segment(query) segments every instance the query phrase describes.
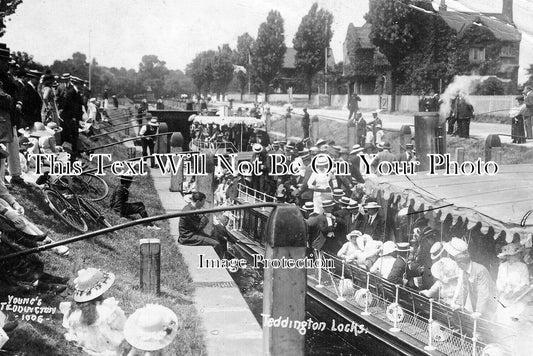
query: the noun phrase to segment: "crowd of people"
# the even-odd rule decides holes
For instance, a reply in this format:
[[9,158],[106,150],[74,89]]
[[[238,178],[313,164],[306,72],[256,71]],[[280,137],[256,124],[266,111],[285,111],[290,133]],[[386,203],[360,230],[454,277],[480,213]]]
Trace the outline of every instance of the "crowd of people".
[[[503,247],[500,254],[501,264],[497,275],[491,274],[485,262],[472,259],[468,244],[461,238],[453,236],[443,236],[423,218],[406,224],[407,209],[399,210],[395,228],[386,230],[387,219],[380,214],[381,208],[377,200],[365,193],[365,175],[360,155],[366,153],[377,153],[370,165],[373,170],[380,161],[408,161],[417,159],[412,144],[408,144],[398,152],[393,152],[388,142],[368,146],[362,134],[361,139],[350,149],[336,145],[333,140],[318,139],[313,145],[308,137],[298,142],[272,140],[265,141],[261,138],[250,146],[254,153],[252,159],[261,158],[263,162],[269,162],[268,155],[275,154],[285,155],[288,163],[298,160],[302,168],[296,175],[274,176],[268,174],[270,167],[266,167],[261,175],[244,176],[224,170],[215,172],[218,182],[214,195],[215,204],[232,204],[238,199],[239,184],[270,196],[273,201],[297,204],[302,209],[308,228],[308,247],[319,255],[321,251],[336,255],[346,263],[355,265],[392,282],[404,286],[453,307],[472,312],[479,312],[486,319],[496,320],[502,323],[512,323],[518,321],[533,321],[527,314],[525,307],[529,300],[529,270],[524,260],[527,256],[522,245],[516,241]],[[220,253],[221,245],[227,244],[230,234],[225,233],[209,236],[203,232],[208,217],[202,216],[192,225],[199,234],[190,239],[186,234],[180,242],[186,244],[210,244]],[[330,161],[346,161],[350,170],[348,175],[336,175],[326,171]],[[379,112],[373,112],[375,126],[380,125]],[[206,199],[202,195],[193,197],[193,202]],[[352,116],[357,120],[363,115],[356,111]],[[313,159],[316,171],[310,167]],[[200,209],[192,203],[190,209]],[[223,219],[223,228],[228,221]]]

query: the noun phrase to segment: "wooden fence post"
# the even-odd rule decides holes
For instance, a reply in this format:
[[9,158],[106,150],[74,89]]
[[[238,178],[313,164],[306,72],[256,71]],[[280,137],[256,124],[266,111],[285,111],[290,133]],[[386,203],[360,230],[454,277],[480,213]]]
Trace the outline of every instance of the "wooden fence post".
[[140,239],[140,287],[143,292],[159,295],[160,291],[160,260],[161,254],[160,239]]
[[[157,147],[156,152],[161,154],[162,153],[169,153],[170,149],[168,143],[167,144],[168,139],[168,135],[157,136]],[[163,122],[163,123],[160,124],[158,132],[159,134],[166,133],[168,132],[168,128],[167,124]]]
[[[399,151],[405,150],[405,146],[407,143],[411,143],[411,139],[412,135],[411,127],[408,125],[402,125],[400,129],[400,145],[402,149],[402,150]],[[407,134],[409,138],[409,140],[410,141],[406,142],[406,138]]]
[[[171,174],[170,186],[169,190],[172,192],[182,192],[183,190],[182,186],[183,186],[183,160],[175,160],[180,163],[178,165],[176,174]],[[171,149],[171,153],[181,153],[183,150],[182,145],[183,147],[183,138],[182,134],[178,132],[174,132],[170,139]],[[174,159],[173,157],[170,159]]]
[[[304,321],[306,316],[305,309],[305,304],[307,281],[307,272],[305,268],[274,268],[270,266],[265,266],[264,271],[263,306],[263,354],[275,356],[289,355],[294,356],[303,356],[305,349],[305,337],[294,328],[282,327],[288,322]],[[282,205],[275,208],[269,217],[266,229],[266,245],[265,260],[275,261],[304,259],[306,255],[306,244],[307,234],[305,222],[297,206]]]
[[319,119],[317,115],[313,115],[311,118],[311,139],[314,145],[318,139],[319,137]]
[[[206,203],[204,208],[214,207],[214,192],[216,188],[215,184],[214,173],[215,166],[213,153],[209,152],[205,152],[205,157],[206,175],[200,175],[196,176],[197,191],[206,194]],[[212,217],[210,213],[209,218],[209,222],[206,227],[205,230],[206,233],[211,233],[212,227]]]
[[501,163],[502,154],[501,141],[497,134],[492,134],[487,136],[485,143],[485,162],[489,161],[493,161],[499,164]]
[[456,161],[460,166],[464,161],[465,155],[465,151],[463,147],[460,147],[456,148]]

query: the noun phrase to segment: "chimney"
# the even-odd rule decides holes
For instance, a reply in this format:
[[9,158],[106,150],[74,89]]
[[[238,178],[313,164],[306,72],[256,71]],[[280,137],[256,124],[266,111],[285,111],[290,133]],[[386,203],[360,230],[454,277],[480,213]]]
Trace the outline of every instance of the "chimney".
[[447,10],[447,6],[445,2],[445,0],[441,0],[440,6],[439,7],[439,11],[445,11]]
[[502,15],[506,18],[509,23],[513,23],[513,0],[502,0]]

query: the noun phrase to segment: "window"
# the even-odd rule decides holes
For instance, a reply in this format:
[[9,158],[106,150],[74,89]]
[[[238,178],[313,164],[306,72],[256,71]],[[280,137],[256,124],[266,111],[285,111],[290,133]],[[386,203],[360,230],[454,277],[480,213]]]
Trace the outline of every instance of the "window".
[[475,47],[471,48],[470,49],[469,58],[470,62],[480,62],[485,60],[485,48]]
[[502,45],[500,53],[501,58],[502,57],[515,57],[514,51],[513,50],[513,46],[510,44],[506,44],[508,45]]

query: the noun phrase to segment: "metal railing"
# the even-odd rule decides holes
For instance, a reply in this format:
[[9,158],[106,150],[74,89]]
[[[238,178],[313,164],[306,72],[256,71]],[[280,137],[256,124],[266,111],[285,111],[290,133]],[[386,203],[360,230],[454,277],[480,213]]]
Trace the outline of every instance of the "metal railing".
[[276,202],[277,200],[276,198],[265,193],[249,187],[239,182],[238,189],[238,197],[239,199],[248,203],[255,203]]

